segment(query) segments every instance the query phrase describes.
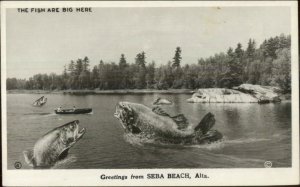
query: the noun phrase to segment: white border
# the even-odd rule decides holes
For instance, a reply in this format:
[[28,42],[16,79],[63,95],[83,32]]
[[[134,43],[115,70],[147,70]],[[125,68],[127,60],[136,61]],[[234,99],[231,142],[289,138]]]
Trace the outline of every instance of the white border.
[[[161,185],[184,186],[188,185],[195,186],[210,186],[223,185],[227,186],[234,185],[282,185],[299,184],[299,100],[298,49],[298,16],[297,1],[277,1],[273,2],[267,1],[263,2],[255,1],[224,1],[226,2],[216,1],[211,2],[205,1],[198,2],[192,1],[173,1],[165,2],[157,1],[151,2],[147,1],[141,2],[132,1],[95,2],[73,2],[75,1],[63,2],[1,2],[1,69],[2,129],[2,160],[3,186],[100,186],[139,186],[143,185],[148,186]],[[6,129],[7,125],[6,112],[6,29],[6,8],[59,7],[71,7],[199,7],[222,6],[232,7],[259,6],[284,6],[291,7],[292,65],[292,168],[273,168],[251,169],[154,169],[92,169],[60,170],[7,170],[7,140]],[[203,173],[208,175],[210,179],[169,179],[119,180],[100,180],[100,174],[113,175],[126,175],[130,176],[132,174],[145,176],[149,173],[161,173],[166,175],[168,173],[182,173],[187,171],[192,176],[198,173]]]

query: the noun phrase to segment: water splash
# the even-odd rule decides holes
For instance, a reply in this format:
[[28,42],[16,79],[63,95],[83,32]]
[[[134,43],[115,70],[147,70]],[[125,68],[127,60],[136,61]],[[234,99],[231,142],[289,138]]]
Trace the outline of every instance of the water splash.
[[266,141],[271,141],[271,139],[265,138],[242,138],[240,139],[232,140],[228,140],[227,139],[226,144],[239,144],[252,143]]
[[73,156],[69,156],[64,159],[57,162],[55,164],[52,168],[55,169],[68,168],[68,166],[72,163],[76,162],[77,160],[77,158],[76,157],[72,155]]
[[138,146],[151,145],[157,147],[172,148],[176,149],[181,148],[188,148],[192,147],[210,149],[208,150],[220,149],[224,147],[223,140],[221,140],[207,144],[195,145],[189,145],[183,144],[185,143],[179,144],[169,143],[165,141],[161,141],[158,139],[150,138],[146,138],[148,137],[138,135],[134,135],[130,133],[126,133],[128,134],[124,134],[124,138],[126,142],[130,143],[132,145]]
[[238,144],[242,144],[253,143],[265,141],[269,141],[272,139],[262,138],[245,138],[233,140],[228,140],[225,136],[222,140],[214,142],[208,144],[194,145],[186,146],[188,147],[192,147],[204,149],[213,150],[218,150],[222,149],[226,146],[229,146]]
[[155,142],[153,139],[150,139],[143,136],[135,135],[134,135],[130,133],[126,133],[125,135],[124,133],[124,137],[125,141],[126,141],[131,144],[134,145],[143,146],[141,145],[147,144],[151,144]]
[[188,145],[184,147],[190,147],[203,149],[212,150],[217,150],[221,149],[225,147],[224,140],[220,140],[220,141],[213,142],[208,144],[204,144],[192,145]]

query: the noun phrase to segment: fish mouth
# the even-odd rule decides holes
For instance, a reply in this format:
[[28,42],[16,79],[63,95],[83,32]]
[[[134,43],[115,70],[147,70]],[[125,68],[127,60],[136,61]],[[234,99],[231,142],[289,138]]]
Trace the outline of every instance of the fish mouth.
[[137,134],[141,132],[140,128],[138,128],[135,124],[135,117],[134,110],[130,107],[128,103],[124,102],[119,102],[116,106],[116,110],[114,114],[114,115],[120,122],[125,131],[128,132],[135,134]]
[[115,108],[115,110],[114,117],[115,117],[119,120],[121,124],[124,129],[128,129],[126,127],[126,123],[124,123],[124,115],[125,113],[124,108],[124,104],[121,102],[117,104]]
[[70,122],[66,124],[66,126],[72,129],[72,136],[67,139],[67,141],[66,141],[63,139],[61,139],[62,143],[66,146],[65,147],[58,156],[58,160],[61,160],[67,157],[69,149],[73,146],[82,138],[86,131],[85,127],[84,129],[83,127],[80,131],[79,128],[80,130],[79,121],[80,120],[77,120]]
[[77,135],[76,133],[75,141],[77,141],[81,138],[83,138],[81,137],[85,134],[86,130],[87,129],[83,128],[79,131],[78,131]]
[[72,142],[74,143],[78,141],[85,133],[86,132],[85,128],[83,128],[80,130],[79,131],[80,127],[79,124],[79,120],[76,120],[72,121],[66,124],[67,127],[72,129],[73,133],[71,134],[73,134],[72,138],[73,140]]
[[76,125],[74,126],[76,126],[74,132],[74,142],[76,142],[81,138],[83,138],[81,137],[85,134],[86,130],[87,129],[83,128],[80,130],[78,129],[80,128],[79,124],[79,120],[76,120],[72,122]]

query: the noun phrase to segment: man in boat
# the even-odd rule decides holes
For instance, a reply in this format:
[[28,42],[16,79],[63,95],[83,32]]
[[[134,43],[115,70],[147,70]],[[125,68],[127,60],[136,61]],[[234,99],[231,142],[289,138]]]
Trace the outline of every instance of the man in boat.
[[57,110],[57,112],[61,112],[62,110],[61,105]]
[[75,105],[74,107],[73,105],[73,111],[77,110],[76,109]]

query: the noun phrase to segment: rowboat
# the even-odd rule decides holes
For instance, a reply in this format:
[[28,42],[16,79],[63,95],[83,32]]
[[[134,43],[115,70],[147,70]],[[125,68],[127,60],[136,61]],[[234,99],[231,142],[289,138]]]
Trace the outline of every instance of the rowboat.
[[58,111],[57,109],[54,110],[56,114],[85,114],[90,113],[92,112],[92,108],[83,108],[79,109],[62,109]]
[[41,107],[42,106],[45,104],[46,104],[47,100],[47,98],[43,96],[42,97],[36,100],[33,104],[33,106]]

